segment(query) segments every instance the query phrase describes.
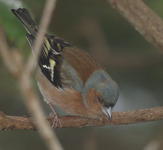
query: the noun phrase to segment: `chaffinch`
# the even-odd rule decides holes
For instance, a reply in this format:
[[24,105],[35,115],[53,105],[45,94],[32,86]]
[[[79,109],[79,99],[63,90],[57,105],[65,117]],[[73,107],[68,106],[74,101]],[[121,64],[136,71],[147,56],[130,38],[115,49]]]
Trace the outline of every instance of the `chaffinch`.
[[[118,99],[119,95],[119,90],[117,85],[111,77],[95,59],[89,54],[73,46],[69,43],[58,37],[51,35],[45,34],[43,45],[41,49],[36,69],[36,77],[39,88],[42,94],[45,101],[50,105],[51,109],[55,112],[55,110],[51,107],[54,105],[70,115],[80,116],[92,118],[98,118],[104,116],[104,114],[111,119],[111,115],[112,109],[116,103]],[[21,21],[28,32],[26,36],[32,49],[38,30],[38,28],[32,19],[28,11],[24,8],[20,8],[16,10],[12,8],[12,12],[17,16],[17,18]]]

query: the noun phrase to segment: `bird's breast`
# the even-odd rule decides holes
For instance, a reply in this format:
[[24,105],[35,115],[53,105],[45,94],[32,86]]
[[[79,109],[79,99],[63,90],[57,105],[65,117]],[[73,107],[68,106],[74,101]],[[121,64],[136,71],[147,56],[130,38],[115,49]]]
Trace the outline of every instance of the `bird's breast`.
[[[72,88],[56,88],[44,75],[39,67],[37,67],[36,74],[36,78],[38,82],[38,86],[45,101],[54,105],[62,110],[67,113],[71,115],[88,117],[93,118],[95,118],[102,114],[101,109],[97,107],[95,106],[97,106],[95,101],[94,100],[93,104],[91,100],[90,103],[89,108],[85,108],[82,97],[81,93]],[[93,92],[91,93],[90,91],[89,95],[87,95],[88,100],[90,100],[95,97]]]
[[83,104],[82,99],[80,92],[79,92],[72,88],[57,88],[50,82],[49,81],[44,75],[39,67],[37,67],[36,76],[36,78],[38,82],[38,86],[40,90],[42,95],[43,95],[44,99],[47,103],[51,103],[52,104],[69,114],[73,115],[86,116],[87,112],[87,111]]

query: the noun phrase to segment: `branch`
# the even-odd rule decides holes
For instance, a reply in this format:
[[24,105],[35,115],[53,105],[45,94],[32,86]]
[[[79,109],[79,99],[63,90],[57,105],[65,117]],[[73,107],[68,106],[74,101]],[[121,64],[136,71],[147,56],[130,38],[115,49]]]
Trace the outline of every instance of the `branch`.
[[[102,30],[100,25],[98,21],[90,18],[89,18],[84,19],[80,24],[80,30],[81,30],[84,37],[88,41],[89,45],[90,52],[103,64],[108,67],[113,66],[117,69],[121,68],[126,69],[139,69],[150,66],[155,64],[156,66],[159,62],[159,64],[163,62],[162,55],[158,54],[157,55],[151,54],[136,54],[131,53],[125,54],[127,53],[123,54],[117,53],[110,51],[110,48],[105,38]],[[85,22],[87,22],[87,26],[85,26]]]
[[52,13],[56,4],[56,0],[47,0],[46,3],[43,13],[42,20],[41,18],[40,28],[38,32],[34,46],[35,55],[34,56],[31,52],[31,55],[28,60],[20,78],[19,83],[20,88],[23,96],[24,96],[24,102],[33,119],[36,126],[39,131],[40,135],[41,135],[45,142],[45,143],[50,150],[63,150],[63,149],[58,139],[55,134],[50,127],[46,119],[38,97],[36,93],[35,92],[33,85],[32,87],[31,75],[35,66],[36,61],[38,58],[41,47],[44,39],[45,33],[47,29],[51,19],[52,15]]
[[160,17],[159,17],[145,4],[140,0],[108,0],[108,1],[112,6],[114,8],[127,20],[128,20],[133,27],[148,41],[161,51],[163,54],[163,22]]
[[[62,123],[62,128],[69,128],[76,127],[81,128],[79,127],[97,126],[116,125],[130,124],[139,123],[149,122],[150,121],[163,120],[163,107],[157,107],[153,108],[147,109],[128,111],[129,112],[113,112],[112,117],[112,121],[110,121],[107,117],[95,119],[86,118],[82,117],[72,116],[66,116],[60,117],[61,125]],[[17,129],[26,130],[35,130],[36,128],[32,122],[33,121],[29,118],[23,117],[17,117],[5,115],[4,113],[0,112],[0,130],[13,130]],[[50,124],[52,125],[54,117],[49,117],[47,118]]]
[[[47,122],[43,111],[39,102],[39,99],[32,85],[30,77],[35,65],[35,63],[38,57],[39,51],[41,47],[44,37],[46,31],[52,15],[52,13],[56,3],[56,0],[47,0],[43,15],[41,22],[40,29],[36,38],[36,41],[34,45],[35,53],[35,57],[31,55],[26,64],[24,66],[20,61],[17,65],[15,57],[12,56],[12,53],[9,47],[4,34],[2,26],[0,24],[0,52],[2,56],[4,63],[11,74],[19,81],[19,85],[23,96],[24,96],[24,102],[33,119],[36,126],[45,142],[47,146],[50,150],[63,150],[63,149],[56,136],[50,127]],[[0,126],[1,124],[3,122],[0,122]],[[15,122],[14,119],[13,122]],[[21,67],[18,66],[20,65]]]
[[32,52],[29,58],[25,68],[25,72],[24,74],[28,73],[29,75],[30,76],[33,71],[34,67],[35,69],[35,64],[38,58],[42,45],[45,35],[46,32],[48,27],[51,20],[52,14],[56,4],[56,0],[47,0],[46,5],[44,9],[41,21],[39,28],[39,30],[33,47],[35,55],[34,56]]

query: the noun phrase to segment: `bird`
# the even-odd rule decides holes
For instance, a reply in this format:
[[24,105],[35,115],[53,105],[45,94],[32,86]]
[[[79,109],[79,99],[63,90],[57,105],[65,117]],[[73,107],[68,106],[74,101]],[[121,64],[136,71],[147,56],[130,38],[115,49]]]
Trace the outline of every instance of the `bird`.
[[[44,100],[50,107],[56,116],[59,118],[58,114],[55,110],[53,106],[57,107],[65,112],[70,115],[82,117],[93,118],[106,117],[111,120],[112,114],[112,110],[116,103],[118,99],[119,95],[119,86],[105,70],[101,64],[90,54],[84,51],[79,49],[71,44],[60,38],[54,35],[49,34],[45,34],[44,39],[37,63],[35,72],[36,76],[37,83]],[[33,48],[36,37],[39,30],[38,26],[36,25],[27,9],[25,8],[20,8],[16,9],[10,9],[13,13],[21,22],[27,31],[26,37],[32,49],[33,53],[35,53]]]

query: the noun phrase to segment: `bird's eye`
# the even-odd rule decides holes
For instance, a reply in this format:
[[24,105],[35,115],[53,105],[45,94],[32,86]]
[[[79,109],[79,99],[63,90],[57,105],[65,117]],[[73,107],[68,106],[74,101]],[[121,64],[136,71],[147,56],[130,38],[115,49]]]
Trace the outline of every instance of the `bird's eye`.
[[104,100],[101,96],[97,96],[98,100],[100,104],[104,104]]

